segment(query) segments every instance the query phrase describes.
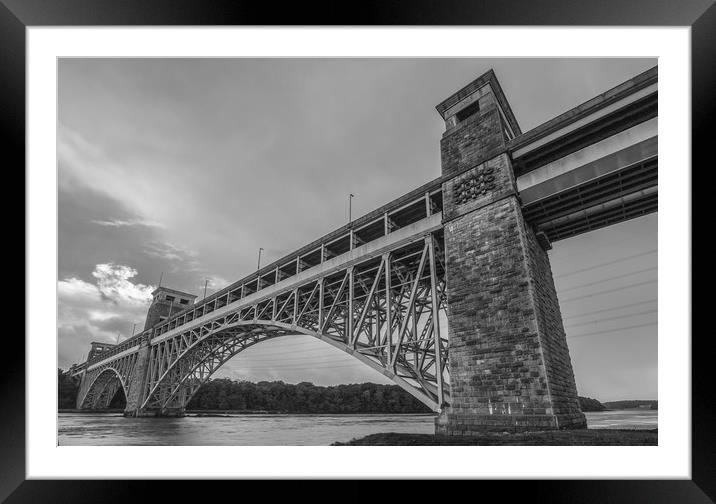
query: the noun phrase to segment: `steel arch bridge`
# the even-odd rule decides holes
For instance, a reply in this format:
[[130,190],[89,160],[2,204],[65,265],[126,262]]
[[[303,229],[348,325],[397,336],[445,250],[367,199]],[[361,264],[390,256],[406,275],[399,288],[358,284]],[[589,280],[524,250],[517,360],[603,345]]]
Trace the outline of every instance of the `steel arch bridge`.
[[193,295],[161,287],[156,290],[143,332],[118,344],[94,343],[87,361],[70,368],[71,375],[82,376],[77,408],[104,408],[121,388],[127,399],[126,415],[181,415],[192,396],[224,363],[245,349],[269,339],[299,334],[310,335],[346,352],[387,377],[438,413],[435,430],[449,434],[467,434],[486,429],[583,428],[587,424],[580,407],[548,251],[552,242],[658,211],[658,70],[656,66],[523,134],[494,74],[490,70],[436,106],[447,127],[440,142],[442,175],[198,302]]
[[[89,368],[78,398],[79,408],[106,408],[120,386],[128,398],[139,392],[138,410],[169,415],[173,412],[180,414],[198,389],[229,359],[251,346],[273,338],[301,334],[313,336],[349,354],[387,377],[435,411],[446,399],[445,383],[448,379],[447,339],[440,331],[440,320],[445,318],[445,270],[441,234],[431,231],[406,237],[397,236],[388,243],[341,257],[305,278],[297,278],[264,294],[221,306],[217,303],[212,311],[144,341],[149,353],[147,378],[142,384],[131,380],[141,348],[141,344]],[[421,222],[418,231],[429,229],[430,222]],[[425,221],[440,222],[438,213]],[[129,388],[138,386],[143,388],[138,391]]]

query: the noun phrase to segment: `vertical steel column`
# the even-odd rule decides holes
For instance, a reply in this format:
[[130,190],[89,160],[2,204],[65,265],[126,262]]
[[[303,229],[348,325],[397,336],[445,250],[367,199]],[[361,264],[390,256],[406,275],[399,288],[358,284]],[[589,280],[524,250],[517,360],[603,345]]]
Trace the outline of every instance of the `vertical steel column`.
[[293,325],[296,325],[298,321],[298,288],[295,288],[293,292],[294,298],[293,320]]
[[437,289],[437,280],[434,245],[434,238],[432,233],[425,237],[428,243],[431,281],[432,315],[436,373],[436,378],[438,401],[438,406],[441,411],[444,401],[443,384],[442,347],[440,335],[439,306],[439,299]]
[[320,278],[318,281],[319,287],[319,303],[318,326],[318,331],[320,331],[323,326],[323,322],[324,300],[324,278]]
[[[347,345],[350,344],[353,333],[354,317],[354,272],[354,268],[355,267],[351,266],[348,271],[348,318],[346,326],[347,330],[345,336],[345,341]],[[351,232],[351,244],[353,239],[352,230]]]
[[384,254],[386,282],[386,320],[387,330],[386,334],[387,356],[387,360],[386,364],[391,362],[392,356],[392,316],[391,312],[392,308],[391,297],[391,277],[392,271],[390,262],[391,256],[390,252]]
[[423,271],[428,255],[428,244],[426,243],[424,247],[412,287],[404,317],[401,323],[397,334],[396,347],[391,364],[394,370],[397,363],[397,359],[403,342],[404,336],[411,318],[415,319],[415,303],[419,287],[420,277]]

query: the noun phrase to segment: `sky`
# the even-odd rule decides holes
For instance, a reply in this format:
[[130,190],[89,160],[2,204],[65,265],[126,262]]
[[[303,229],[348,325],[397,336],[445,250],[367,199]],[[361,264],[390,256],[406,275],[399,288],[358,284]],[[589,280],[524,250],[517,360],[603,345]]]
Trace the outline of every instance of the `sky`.
[[[350,192],[354,219],[441,175],[439,141],[445,126],[434,106],[492,67],[524,132],[657,64],[655,59],[290,59],[60,59],[58,66],[58,366],[64,369],[84,358],[92,341],[120,342],[142,328],[152,293],[163,274],[162,285],[202,296],[206,279],[209,294],[254,271],[260,246],[264,265],[347,223]],[[657,398],[657,213],[554,243],[550,255],[579,394],[604,400]],[[253,380],[307,381],[324,385],[370,381],[389,384],[386,378],[342,352],[308,336],[291,336],[259,344],[231,359],[214,376]]]

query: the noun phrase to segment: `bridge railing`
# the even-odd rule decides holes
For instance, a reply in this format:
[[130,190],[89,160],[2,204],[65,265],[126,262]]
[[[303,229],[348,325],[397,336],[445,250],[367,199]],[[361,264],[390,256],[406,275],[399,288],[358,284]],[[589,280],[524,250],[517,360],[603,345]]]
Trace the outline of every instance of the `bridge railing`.
[[85,362],[88,366],[106,359],[107,358],[127,350],[139,344],[143,337],[149,337],[152,333],[152,329],[148,329],[125,340],[109,349],[97,354]]
[[409,225],[442,210],[442,202],[441,179],[436,179],[376,210],[340,228],[249,275],[165,320],[153,327],[153,336],[159,335],[263,289],[312,267],[320,265],[326,260],[351,250],[357,245],[368,243],[396,230]]

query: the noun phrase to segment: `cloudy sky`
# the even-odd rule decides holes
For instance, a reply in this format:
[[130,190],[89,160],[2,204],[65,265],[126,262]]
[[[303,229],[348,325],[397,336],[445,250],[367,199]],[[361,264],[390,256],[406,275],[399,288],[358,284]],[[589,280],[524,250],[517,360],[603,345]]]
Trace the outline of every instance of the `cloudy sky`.
[[[259,246],[264,265],[344,224],[348,219],[347,195],[353,192],[353,216],[362,215],[440,175],[439,140],[444,127],[434,105],[484,72],[493,67],[524,132],[656,64],[655,60],[627,59],[460,59],[63,59],[59,60],[58,189],[58,243],[59,367],[66,368],[86,355],[90,341],[115,341],[131,335],[133,323],[142,328],[151,293],[163,272],[163,285],[201,295],[207,278],[210,293],[255,270]],[[603,400],[657,397],[657,213],[557,243],[550,252],[579,392]],[[386,384],[385,378],[337,350],[308,337],[298,336],[260,344],[229,361],[216,375],[255,380],[311,381],[320,384],[372,381]]]

